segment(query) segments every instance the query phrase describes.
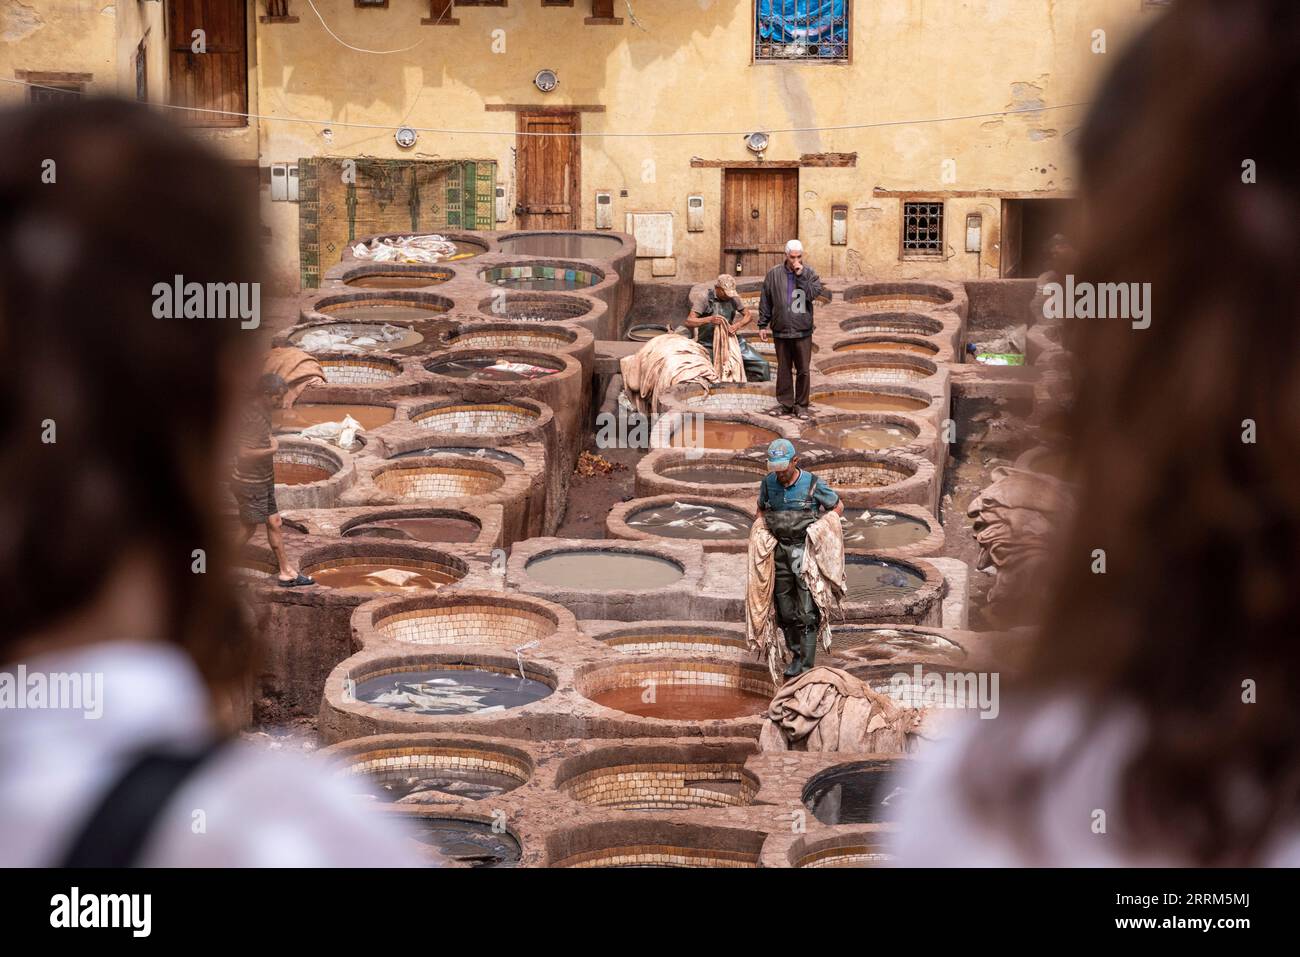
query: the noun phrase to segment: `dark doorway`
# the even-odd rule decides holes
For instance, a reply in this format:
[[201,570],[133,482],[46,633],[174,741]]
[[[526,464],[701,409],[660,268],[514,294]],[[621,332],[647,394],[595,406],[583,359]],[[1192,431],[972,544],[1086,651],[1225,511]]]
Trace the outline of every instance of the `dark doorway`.
[[1070,235],[1074,199],[1017,199],[1002,201],[1002,253],[1000,275],[1005,278],[1035,278],[1048,269],[1048,242],[1055,233]]

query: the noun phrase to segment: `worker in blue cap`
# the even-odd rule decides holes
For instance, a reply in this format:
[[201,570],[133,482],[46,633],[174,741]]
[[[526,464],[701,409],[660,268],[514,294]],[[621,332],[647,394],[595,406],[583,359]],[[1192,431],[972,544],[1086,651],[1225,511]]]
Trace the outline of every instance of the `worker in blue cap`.
[[767,449],[769,474],[761,481],[757,505],[768,530],[776,539],[774,577],[774,598],[777,620],[793,659],[784,676],[793,678],[813,667],[820,613],[801,575],[806,546],[806,530],[827,511],[843,514],[843,505],[837,493],[815,475],[798,467],[799,460],[792,442],[784,438],[772,441]]

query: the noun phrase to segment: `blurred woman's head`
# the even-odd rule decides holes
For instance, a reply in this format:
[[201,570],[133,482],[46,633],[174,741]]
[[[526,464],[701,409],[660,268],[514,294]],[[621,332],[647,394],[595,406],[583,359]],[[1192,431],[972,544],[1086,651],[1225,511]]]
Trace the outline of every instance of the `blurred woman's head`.
[[[219,508],[229,399],[249,384],[239,379],[252,360],[255,331],[241,329],[239,318],[155,319],[153,287],[183,277],[185,282],[256,283],[255,194],[238,171],[178,128],[140,106],[118,101],[88,100],[28,107],[0,114],[0,349],[6,364],[0,380],[0,577],[5,601],[0,660],[31,652],[23,641],[59,626],[95,602],[127,556],[142,556],[158,586],[166,637],[186,647],[211,682],[237,677],[247,665],[247,646],[238,634],[223,567]],[[196,550],[203,550],[207,573],[196,573]]]
[[[1096,99],[1080,141],[1082,240],[1074,270],[1076,283],[1150,283],[1151,322],[1145,330],[1122,318],[1066,320],[1066,340],[1075,355],[1076,400],[1069,416],[1074,472],[1080,484],[1077,518],[1063,536],[1054,598],[1021,679],[1007,693],[1082,694],[1097,721],[1119,700],[1138,705],[1149,731],[1119,781],[1123,807],[1111,819],[1111,838],[1133,852],[1165,852],[1199,863],[1249,863],[1281,820],[1295,822],[1300,771],[1300,655],[1295,636],[1300,607],[1300,181],[1289,132],[1300,97],[1300,5],[1291,0],[1181,0],[1121,60]],[[987,780],[973,754],[968,771],[977,802],[1019,831],[1026,806],[1042,795],[1054,772],[1049,767]],[[989,736],[988,752],[1007,752],[1004,726]],[[1097,550],[1104,552],[1105,573],[1095,573]]]

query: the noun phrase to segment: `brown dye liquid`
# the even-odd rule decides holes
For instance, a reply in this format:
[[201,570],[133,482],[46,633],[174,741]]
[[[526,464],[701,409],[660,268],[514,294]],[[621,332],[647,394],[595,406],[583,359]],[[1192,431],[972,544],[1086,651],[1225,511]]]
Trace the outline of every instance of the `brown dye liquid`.
[[425,518],[396,518],[372,522],[351,528],[345,533],[345,537],[373,537],[398,540],[427,542],[466,543],[476,540],[480,531],[479,526],[469,520],[447,517],[429,517]]
[[902,352],[930,356],[934,355],[938,350],[934,347],[913,343],[898,341],[879,341],[877,342],[869,342],[853,343],[839,347],[836,352],[877,352],[881,351],[894,352]]
[[608,237],[577,234],[541,234],[503,238],[498,243],[504,252],[531,256],[578,259],[609,258],[617,253],[621,245],[618,240]]
[[913,593],[924,584],[924,578],[909,568],[894,563],[876,560],[846,561],[845,570],[847,589],[846,600],[853,602],[883,601],[905,597]]
[[[453,575],[433,569],[404,567],[399,563],[378,562],[362,563],[320,568],[307,573],[319,584],[331,588],[376,592],[405,591],[434,589],[457,580]],[[381,573],[394,571],[414,573],[411,577],[403,579],[400,585],[371,576]]]
[[710,466],[686,466],[684,467],[664,469],[661,473],[664,477],[683,482],[706,484],[733,484],[754,483],[757,496],[757,486],[765,473],[759,471]]
[[904,446],[916,438],[912,432],[900,426],[882,425],[856,425],[848,423],[821,426],[804,432],[803,436],[805,440],[819,442],[839,448],[853,450],[878,450]]
[[906,396],[883,393],[853,392],[836,392],[813,397],[814,404],[820,404],[848,411],[870,411],[893,412],[917,411],[927,408],[930,402]]
[[732,450],[742,450],[760,444],[765,446],[778,437],[778,433],[758,426],[722,420],[705,420],[701,426],[696,420],[684,419],[681,430],[673,436],[672,447],[685,447]]
[[589,696],[598,704],[635,716],[677,720],[706,720],[729,719],[762,714],[767,710],[770,700],[768,696],[732,687],[723,687],[699,684],[656,684],[653,688],[654,702],[643,701],[650,689],[637,685],[612,689]]
[[347,286],[360,288],[397,289],[419,287],[447,281],[452,276],[441,274],[378,274],[362,276],[346,281]]
[[329,317],[348,322],[385,323],[419,321],[446,310],[434,306],[375,304],[373,305],[341,305],[326,307],[322,312]]
[[345,416],[351,416],[366,430],[375,429],[392,421],[395,415],[395,409],[386,406],[354,405],[338,403],[300,403],[289,409],[278,409],[273,416],[273,425],[276,430],[299,430],[327,422],[341,422]]
[[682,578],[683,572],[675,563],[651,555],[603,551],[581,551],[555,554],[534,559],[526,565],[527,574],[537,582],[560,587],[578,589],[648,589],[666,586]]
[[299,463],[277,461],[274,465],[275,483],[279,485],[300,485],[324,480],[330,478],[333,473],[329,470],[319,466]]

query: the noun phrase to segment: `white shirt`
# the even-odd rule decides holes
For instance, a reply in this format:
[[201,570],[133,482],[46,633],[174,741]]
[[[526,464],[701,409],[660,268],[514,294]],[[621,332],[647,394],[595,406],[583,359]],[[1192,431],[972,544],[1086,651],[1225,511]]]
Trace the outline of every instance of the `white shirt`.
[[[211,734],[207,691],[189,657],[177,646],[154,642],[106,642],[24,661],[27,673],[86,673],[102,676],[102,716],[88,719],[82,710],[0,708],[0,866],[49,866],[58,864],[90,814],[139,750],[156,744],[197,745]],[[176,791],[156,821],[138,861],[143,866],[250,866],[309,867],[332,866],[420,866],[424,863],[398,823],[366,809],[341,781],[304,755],[262,750],[239,741],[223,748]],[[0,669],[14,674],[17,663]]]
[[[1116,783],[1145,732],[1143,719],[1134,708],[1113,707],[1076,753],[1049,782],[1041,800],[1022,826],[1028,830],[1040,857],[1031,860],[1003,821],[988,822],[965,801],[967,753],[980,736],[1003,722],[1021,722],[1022,732],[1016,754],[993,748],[982,748],[980,774],[1053,764],[1073,742],[1085,716],[1079,699],[1059,698],[1030,711],[1005,709],[993,721],[965,715],[944,725],[945,737],[925,744],[899,782],[907,790],[892,845],[896,865],[911,867],[1185,867],[1191,862],[1174,854],[1138,856],[1125,847],[1115,832],[1122,813]],[[1292,828],[1275,839],[1260,861],[1262,866],[1300,867],[1300,829]],[[1098,820],[1105,824],[1104,833],[1097,830]]]

